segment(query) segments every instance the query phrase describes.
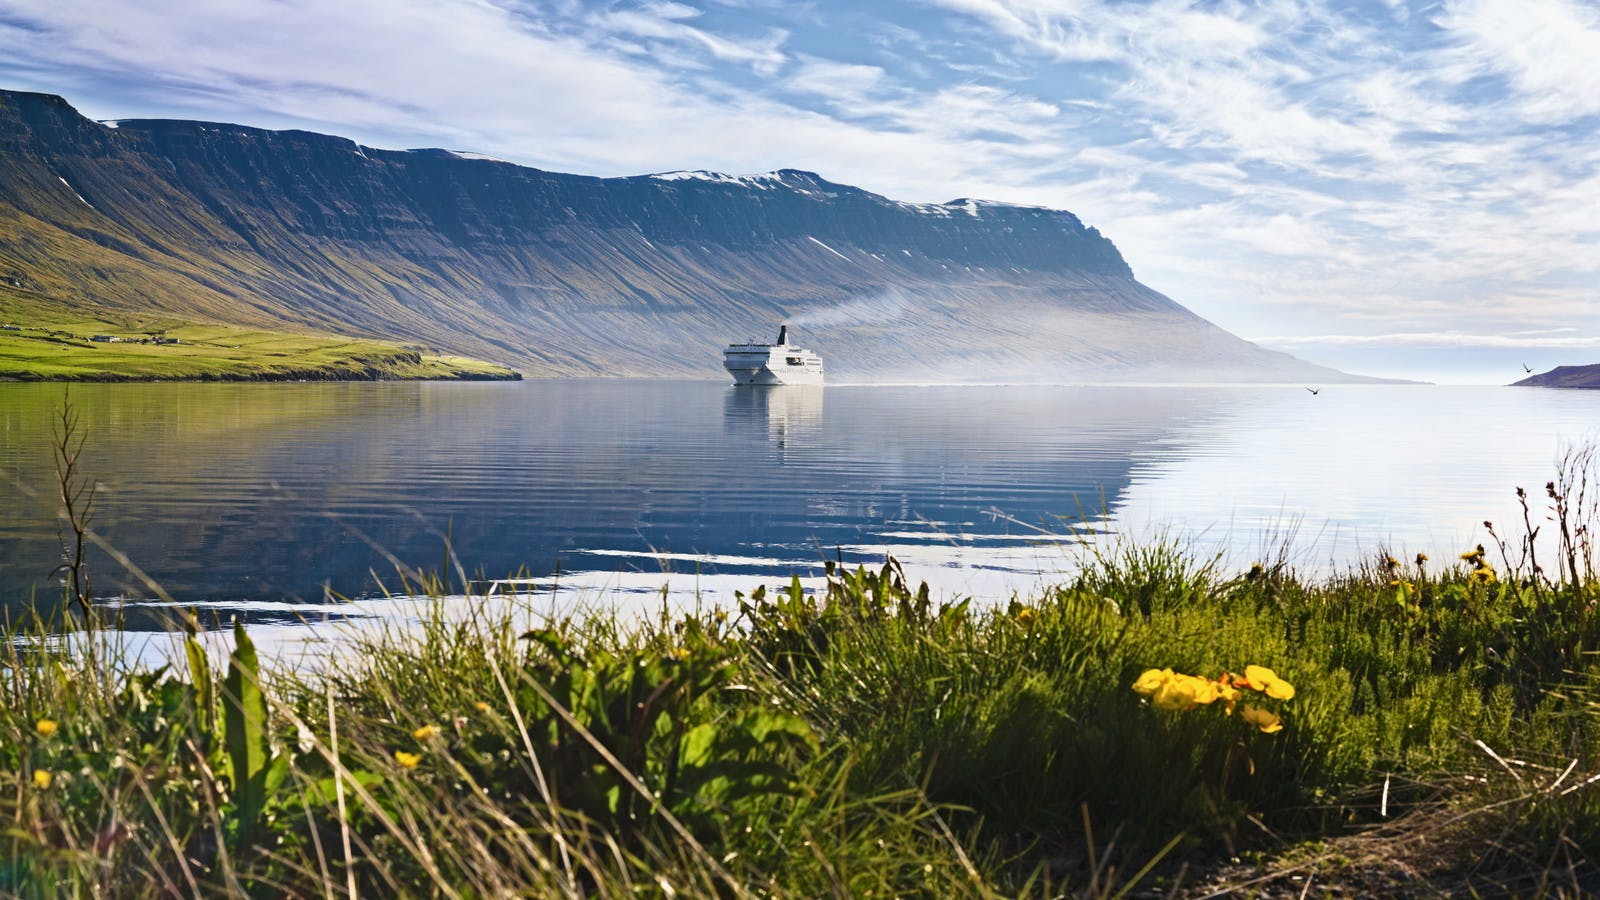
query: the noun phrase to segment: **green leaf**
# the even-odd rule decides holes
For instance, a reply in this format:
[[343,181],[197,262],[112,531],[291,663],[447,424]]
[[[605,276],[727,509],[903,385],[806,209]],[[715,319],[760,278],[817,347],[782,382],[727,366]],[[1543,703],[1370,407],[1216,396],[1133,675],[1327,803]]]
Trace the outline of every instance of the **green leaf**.
[[680,764],[686,769],[703,767],[712,761],[714,749],[717,743],[718,731],[717,727],[710,723],[703,723],[690,730],[684,737],[680,749]]
[[[308,805],[321,806],[337,803],[337,776],[330,776],[321,779],[307,786],[304,793]],[[372,788],[382,783],[384,779],[382,775],[365,770],[359,770],[349,773],[349,780],[364,788]]]
[[235,648],[230,657],[223,695],[225,740],[234,795],[237,836],[242,847],[252,845],[267,802],[267,770],[271,750],[266,699],[260,684],[259,664],[255,648],[240,622],[235,627]]
[[202,750],[208,753],[216,741],[216,721],[214,680],[208,657],[202,646],[192,634],[185,636],[184,647],[195,697],[196,725],[201,737]]

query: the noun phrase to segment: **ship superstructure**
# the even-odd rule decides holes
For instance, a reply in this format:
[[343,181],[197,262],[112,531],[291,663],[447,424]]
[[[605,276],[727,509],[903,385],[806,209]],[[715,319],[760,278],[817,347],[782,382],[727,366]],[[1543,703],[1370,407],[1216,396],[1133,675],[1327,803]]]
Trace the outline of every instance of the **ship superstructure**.
[[724,353],[724,365],[737,385],[823,384],[824,370],[822,359],[813,351],[789,344],[787,337],[787,325],[782,325],[775,344],[753,343],[730,344]]

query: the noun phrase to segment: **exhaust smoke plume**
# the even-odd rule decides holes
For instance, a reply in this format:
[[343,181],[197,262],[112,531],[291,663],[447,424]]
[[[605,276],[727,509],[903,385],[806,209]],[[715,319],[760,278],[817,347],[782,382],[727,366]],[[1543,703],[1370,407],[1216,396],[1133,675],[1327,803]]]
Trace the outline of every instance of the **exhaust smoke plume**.
[[789,324],[797,328],[886,325],[904,320],[913,310],[910,302],[899,288],[889,287],[877,293],[844,301],[839,303],[807,311],[788,320]]

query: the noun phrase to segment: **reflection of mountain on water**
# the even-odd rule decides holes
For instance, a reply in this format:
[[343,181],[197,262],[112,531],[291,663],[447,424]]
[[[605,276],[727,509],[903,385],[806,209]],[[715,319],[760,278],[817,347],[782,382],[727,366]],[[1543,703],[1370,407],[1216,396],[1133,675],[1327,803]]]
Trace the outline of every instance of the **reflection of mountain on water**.
[[729,388],[724,403],[724,427],[727,432],[764,432],[772,443],[780,450],[787,448],[790,439],[816,433],[822,426],[824,386],[818,385],[754,386],[736,385]]
[[[447,540],[470,576],[585,569],[659,565],[615,553],[716,554],[718,572],[756,572],[773,560],[817,561],[841,548],[846,559],[879,560],[884,549],[954,561],[954,546],[1020,546],[1035,524],[1048,530],[1117,503],[1140,461],[1183,457],[1186,426],[1226,408],[1232,394],[1201,389],[828,387],[825,417],[820,390],[739,391],[714,383],[592,381],[461,384],[74,387],[72,396],[90,430],[87,470],[105,487],[97,496],[96,527],[179,600],[321,598],[324,584],[345,595],[372,592],[375,574],[394,584],[393,558],[439,571]],[[0,597],[13,607],[35,592],[46,603],[57,596],[44,580],[60,556],[50,502],[49,409],[60,389],[20,385],[7,389],[38,402],[0,413],[0,471],[40,490],[38,499],[0,508]],[[107,559],[96,559],[96,591],[145,593]],[[989,515],[996,509],[1024,526]]]

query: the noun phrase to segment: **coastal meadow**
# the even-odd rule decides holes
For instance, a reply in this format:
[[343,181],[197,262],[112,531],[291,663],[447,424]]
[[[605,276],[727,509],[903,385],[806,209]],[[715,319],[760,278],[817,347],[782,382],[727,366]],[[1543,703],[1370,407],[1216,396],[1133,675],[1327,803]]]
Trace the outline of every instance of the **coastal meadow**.
[[[227,657],[209,653],[192,617],[173,624],[182,659],[152,671],[86,636],[99,612],[9,625],[0,688],[0,813],[9,823],[0,887],[14,895],[337,895],[1120,896],[1136,890],[1195,896],[1237,884],[1305,886],[1307,879],[1360,891],[1573,896],[1596,888],[1589,857],[1600,847],[1600,678],[1596,583],[1576,493],[1584,483],[1569,472],[1550,483],[1546,499],[1562,535],[1554,560],[1539,559],[1532,542],[1466,548],[1456,561],[1385,554],[1333,577],[1305,579],[1270,559],[1236,572],[1177,543],[1100,542],[1068,583],[996,606],[933,597],[890,560],[880,568],[829,566],[824,590],[756,588],[733,607],[635,618],[588,612],[519,626],[535,613],[501,605],[466,619],[427,614],[421,630],[363,633],[339,665],[314,674],[261,664],[245,627],[236,625]],[[441,595],[444,585],[423,581],[410,590]]]

